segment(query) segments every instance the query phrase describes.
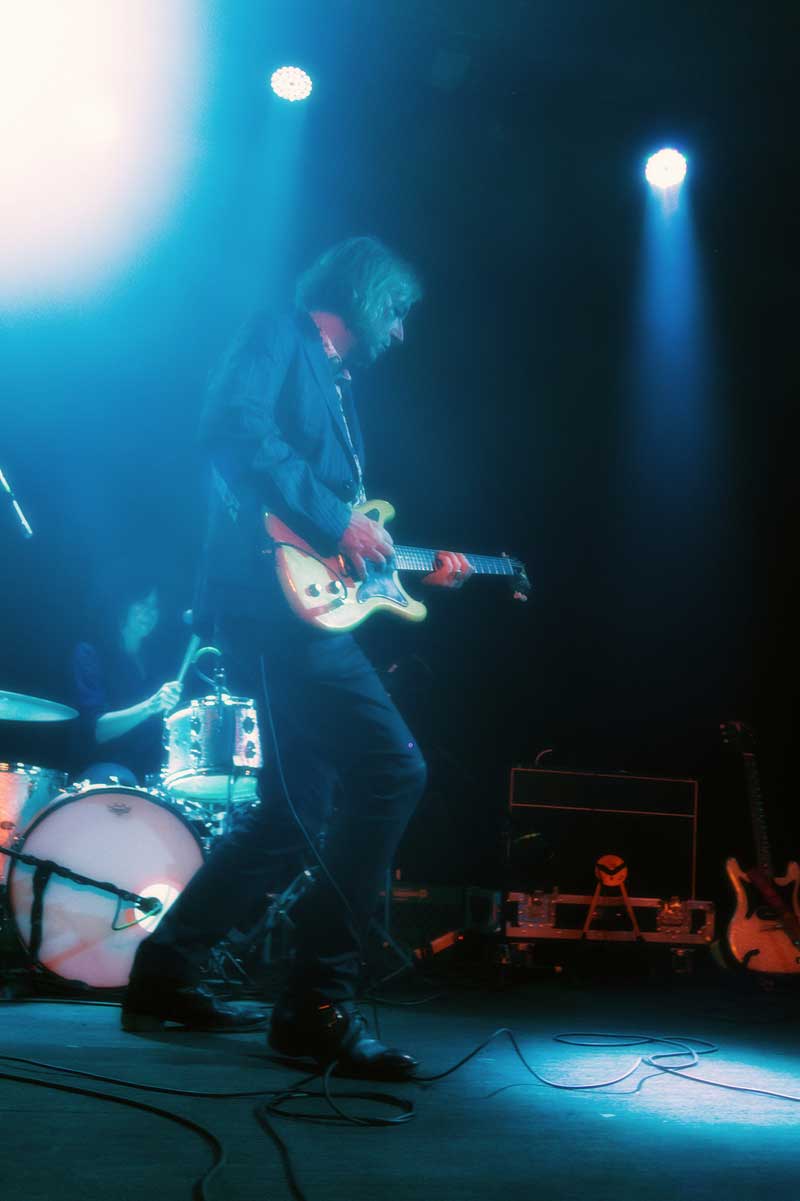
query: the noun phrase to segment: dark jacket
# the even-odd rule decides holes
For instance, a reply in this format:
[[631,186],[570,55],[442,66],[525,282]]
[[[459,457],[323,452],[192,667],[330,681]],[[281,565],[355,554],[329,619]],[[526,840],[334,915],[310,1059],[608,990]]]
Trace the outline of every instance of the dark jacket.
[[[350,519],[349,505],[357,491],[357,472],[333,377],[316,325],[307,313],[298,311],[283,315],[260,312],[238,335],[222,369],[211,384],[201,419],[200,439],[211,455],[212,473],[208,534],[195,609],[201,629],[214,615],[235,614],[258,617],[276,603],[271,557],[262,553],[267,545],[262,513],[273,511],[322,555],[332,554]],[[358,457],[363,465],[363,444],[356,412],[347,396],[344,410]]]

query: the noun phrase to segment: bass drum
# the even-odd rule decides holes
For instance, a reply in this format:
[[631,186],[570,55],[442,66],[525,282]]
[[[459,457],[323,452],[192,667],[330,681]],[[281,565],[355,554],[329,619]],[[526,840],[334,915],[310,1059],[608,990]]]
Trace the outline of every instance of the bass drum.
[[[29,827],[18,849],[39,859],[50,860],[81,875],[112,884],[141,896],[158,898],[163,907],[161,914],[146,916],[109,892],[51,874],[44,890],[41,935],[36,962],[61,978],[96,988],[119,988],[127,983],[136,949],[143,938],[155,929],[159,921],[204,861],[200,840],[194,828],[169,803],[144,790],[119,786],[91,785],[74,794],[61,796]],[[31,951],[34,868],[16,860],[9,870],[8,893],[13,920],[24,946]]]

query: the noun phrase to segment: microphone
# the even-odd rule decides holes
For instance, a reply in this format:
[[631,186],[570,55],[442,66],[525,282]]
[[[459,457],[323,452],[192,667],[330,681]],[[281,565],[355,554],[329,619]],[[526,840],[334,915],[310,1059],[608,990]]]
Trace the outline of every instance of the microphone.
[[135,905],[146,915],[156,915],[161,913],[163,909],[163,904],[157,897],[140,897]]

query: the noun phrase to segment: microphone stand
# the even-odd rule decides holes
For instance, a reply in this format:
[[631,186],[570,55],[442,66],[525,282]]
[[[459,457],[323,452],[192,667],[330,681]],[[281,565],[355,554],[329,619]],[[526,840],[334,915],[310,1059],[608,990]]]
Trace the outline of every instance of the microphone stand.
[[22,531],[23,537],[27,539],[33,537],[33,531],[12,489],[0,467],[0,488],[5,493],[18,520]]
[[222,705],[222,697],[230,695],[228,689],[224,665],[221,660],[214,668],[213,677],[213,683],[218,707]]
[[[117,898],[117,902],[126,901],[139,910],[145,916],[159,915],[163,910],[163,904],[158,898],[139,895],[106,881],[98,880],[78,873],[57,862],[0,846],[0,854],[5,855],[15,863],[21,863],[34,868],[32,891],[32,904],[30,916],[30,934],[27,946],[28,957],[35,966],[41,967],[38,956],[43,938],[44,906],[44,893],[51,876],[57,876],[77,884],[97,889],[109,893]],[[113,920],[111,929],[122,930],[127,926],[117,927]],[[137,919],[126,925],[136,925],[141,919]]]

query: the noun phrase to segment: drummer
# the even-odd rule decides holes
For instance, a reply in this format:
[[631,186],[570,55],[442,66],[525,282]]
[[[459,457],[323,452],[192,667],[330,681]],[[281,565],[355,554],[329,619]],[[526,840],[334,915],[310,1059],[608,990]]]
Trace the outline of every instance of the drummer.
[[91,641],[80,641],[73,650],[71,663],[75,705],[81,715],[75,726],[77,778],[103,784],[115,779],[121,784],[135,786],[160,769],[163,755],[162,718],[176,707],[182,692],[181,682],[165,679],[153,649],[154,635],[161,621],[157,588],[151,580],[142,577],[123,579],[115,572],[111,589],[106,588],[95,614]]

